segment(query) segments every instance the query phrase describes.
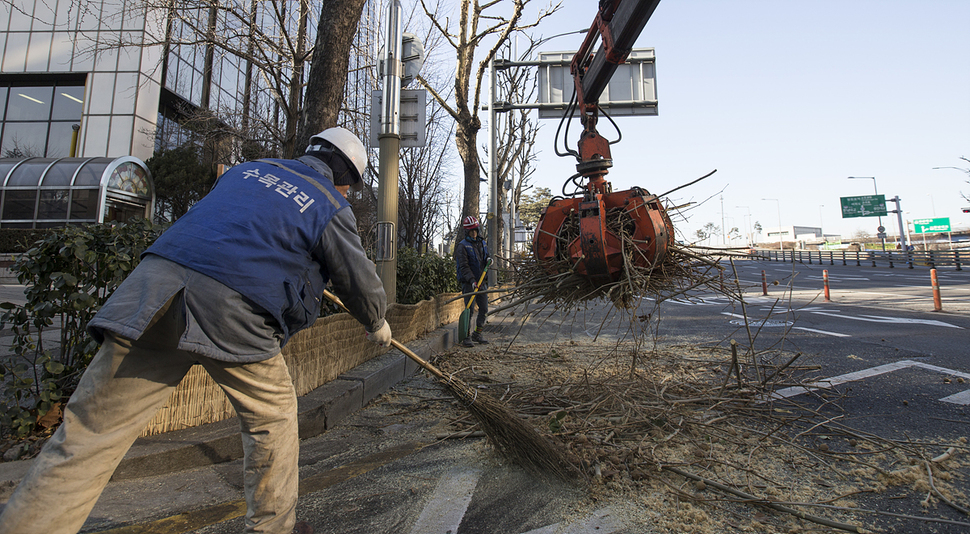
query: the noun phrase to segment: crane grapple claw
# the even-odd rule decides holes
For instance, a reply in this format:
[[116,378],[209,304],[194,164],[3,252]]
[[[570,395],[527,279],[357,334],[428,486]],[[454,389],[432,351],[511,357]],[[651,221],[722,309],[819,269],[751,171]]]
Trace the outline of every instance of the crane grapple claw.
[[585,277],[596,287],[620,280],[626,264],[650,270],[663,263],[672,235],[672,226],[664,208],[658,198],[639,188],[629,190],[553,200],[543,213],[533,239],[534,257],[552,273],[571,271]]

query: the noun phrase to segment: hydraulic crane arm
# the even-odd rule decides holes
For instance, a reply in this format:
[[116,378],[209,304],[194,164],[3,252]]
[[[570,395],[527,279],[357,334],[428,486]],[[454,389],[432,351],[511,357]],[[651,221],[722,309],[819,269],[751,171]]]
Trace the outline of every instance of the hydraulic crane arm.
[[[576,82],[577,98],[584,116],[587,106],[595,106],[618,66],[626,61],[636,40],[661,0],[600,0],[599,11],[582,45],[572,60],[571,71]],[[603,44],[593,56],[592,49],[601,35]]]
[[[668,245],[672,242],[672,225],[659,198],[638,187],[615,193],[605,178],[612,164],[609,142],[596,132],[598,101],[619,65],[625,62],[635,42],[661,0],[600,0],[597,14],[580,48],[572,59],[570,68],[573,76],[583,132],[577,144],[577,171],[588,180],[582,195],[553,200],[544,212],[533,238],[533,249],[537,259],[554,272],[571,271],[584,276],[596,286],[617,281],[630,263],[637,267],[651,270],[663,263]],[[603,45],[593,54],[593,48],[601,40]]]

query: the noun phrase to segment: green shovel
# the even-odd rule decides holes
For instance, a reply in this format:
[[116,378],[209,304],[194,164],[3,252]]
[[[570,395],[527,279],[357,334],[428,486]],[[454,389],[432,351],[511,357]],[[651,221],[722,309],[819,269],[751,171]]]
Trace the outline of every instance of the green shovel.
[[[470,324],[470,306],[474,300],[474,296],[468,300],[468,302],[459,317],[458,326],[458,342],[462,342],[468,335]],[[491,258],[485,263],[485,266],[479,280],[474,289],[477,292],[482,285],[491,263]]]

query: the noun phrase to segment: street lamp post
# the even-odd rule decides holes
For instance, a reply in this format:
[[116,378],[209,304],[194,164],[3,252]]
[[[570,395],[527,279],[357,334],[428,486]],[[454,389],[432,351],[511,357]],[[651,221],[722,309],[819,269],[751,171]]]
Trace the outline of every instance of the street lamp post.
[[[882,235],[881,239],[882,247],[883,251],[885,251],[885,233],[883,225],[882,226],[881,216],[878,216],[878,222],[879,228],[884,230],[878,230],[878,234]],[[875,177],[863,177],[849,176],[848,179],[869,179],[873,180],[874,190],[874,194],[878,196],[878,192]]]
[[736,206],[736,208],[743,208],[747,209],[748,213],[746,216],[747,218],[746,228],[747,232],[747,241],[746,245],[753,246],[753,233],[751,229],[751,211],[749,206]]
[[823,219],[822,208],[824,208],[824,205],[819,205],[820,223],[820,233],[824,243],[825,240]]
[[783,237],[781,221],[780,206],[780,200],[772,198],[763,198],[762,201],[775,201],[777,206],[778,218],[779,247],[779,252],[783,252]]

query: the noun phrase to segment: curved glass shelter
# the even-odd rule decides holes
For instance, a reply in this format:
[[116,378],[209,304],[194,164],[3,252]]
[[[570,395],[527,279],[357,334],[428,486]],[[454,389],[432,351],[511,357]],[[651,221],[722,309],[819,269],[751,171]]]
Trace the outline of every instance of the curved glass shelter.
[[102,157],[86,158],[4,158],[0,160],[0,228],[48,228],[77,224],[125,221],[133,217],[151,218],[154,209],[155,193],[150,173],[144,162],[137,158],[128,156],[117,158]]

